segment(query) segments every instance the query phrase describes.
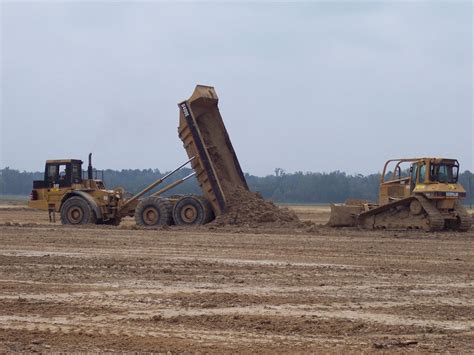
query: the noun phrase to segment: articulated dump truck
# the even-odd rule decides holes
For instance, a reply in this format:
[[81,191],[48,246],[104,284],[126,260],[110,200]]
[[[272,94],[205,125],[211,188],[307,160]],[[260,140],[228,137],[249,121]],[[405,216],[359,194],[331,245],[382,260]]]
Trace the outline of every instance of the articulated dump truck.
[[[434,158],[415,158],[411,159],[392,159],[386,162],[381,177],[379,192],[379,203],[375,204],[365,201],[349,199],[345,204],[332,204],[329,225],[336,227],[349,226],[356,226],[367,229],[417,230],[432,231],[446,230],[467,231],[473,223],[472,218],[460,202],[466,195],[466,191],[458,182],[459,163],[456,159]],[[388,167],[394,165],[393,173],[388,172]],[[409,169],[403,169],[402,164],[409,164]]]
[[[82,161],[77,159],[51,160],[46,161],[44,180],[34,181],[29,206],[48,211],[51,220],[55,220],[55,213],[59,211],[62,224],[119,224],[124,216],[134,216],[136,223],[143,226],[175,225],[199,225],[207,223],[227,211],[227,194],[230,186],[237,186],[249,190],[218,108],[218,97],[213,87],[197,85],[192,97],[178,104],[180,112],[178,132],[190,160],[151,184],[134,196],[127,197],[123,189],[106,189],[102,180],[94,179],[90,154],[86,179],[82,173]],[[202,196],[188,195],[165,198],[160,195],[185,181],[195,175],[204,195]],[[175,181],[150,195],[143,197],[182,168],[189,163],[195,172],[183,178]]]

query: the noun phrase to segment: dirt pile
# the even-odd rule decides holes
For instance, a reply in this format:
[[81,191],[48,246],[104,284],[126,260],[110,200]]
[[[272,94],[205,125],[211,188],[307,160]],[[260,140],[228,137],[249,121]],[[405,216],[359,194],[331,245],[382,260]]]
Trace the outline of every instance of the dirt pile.
[[257,226],[262,224],[276,226],[296,227],[302,225],[295,212],[291,211],[286,208],[280,208],[271,202],[264,200],[260,194],[249,191],[240,186],[224,183],[223,188],[225,194],[228,209],[226,213],[217,217],[212,223],[219,226],[232,225],[242,225]]
[[196,122],[216,178],[220,185],[226,201],[227,212],[217,217],[211,225],[220,226],[235,225],[256,227],[260,225],[282,227],[299,227],[301,223],[296,214],[285,208],[279,208],[272,203],[266,201],[258,194],[248,191],[244,176],[228,135],[219,111],[214,102],[196,100],[191,106],[194,113]]

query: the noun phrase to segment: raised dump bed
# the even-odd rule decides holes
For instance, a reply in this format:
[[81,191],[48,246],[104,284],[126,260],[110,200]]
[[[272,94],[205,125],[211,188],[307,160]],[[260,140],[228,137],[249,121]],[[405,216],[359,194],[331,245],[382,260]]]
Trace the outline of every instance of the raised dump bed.
[[190,162],[196,174],[197,179],[205,197],[211,204],[215,215],[218,216],[227,211],[228,196],[231,192],[230,188],[241,187],[248,191],[248,186],[244,176],[218,108],[218,97],[213,87],[197,85],[192,95],[189,99],[178,104],[180,111],[178,132],[189,158],[195,158]]

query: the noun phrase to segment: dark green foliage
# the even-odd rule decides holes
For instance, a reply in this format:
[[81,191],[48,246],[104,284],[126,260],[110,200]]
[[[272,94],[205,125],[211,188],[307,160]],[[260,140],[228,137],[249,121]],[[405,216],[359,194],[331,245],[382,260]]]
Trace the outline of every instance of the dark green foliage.
[[43,172],[21,172],[17,170],[9,169],[11,168],[7,167],[0,170],[0,195],[29,195],[32,189],[32,184],[33,180],[41,180],[45,177]]
[[380,178],[378,174],[373,174],[368,176],[358,175],[352,176],[338,171],[328,173],[324,173],[298,172],[291,174],[270,175],[265,177],[258,177],[246,174],[246,178],[249,185],[252,190],[260,192],[264,197],[278,202],[299,203],[318,203],[341,202],[345,201],[349,197],[373,200],[377,200],[378,190],[378,186]]
[[[276,174],[260,177],[246,174],[246,178],[251,190],[260,192],[264,198],[278,202],[295,203],[320,203],[343,202],[348,198],[365,199],[377,202],[380,174],[362,175],[348,175],[343,172],[337,171],[329,173],[318,173],[306,172],[287,173],[282,169],[276,169]],[[138,192],[152,182],[164,175],[157,169],[134,170],[130,169],[117,171],[108,169],[104,171],[105,184],[109,188],[120,186],[133,193]],[[0,195],[27,195],[31,192],[33,180],[43,180],[43,172],[22,172],[8,168],[0,169]],[[202,194],[194,177],[187,181],[171,190],[164,195],[183,194]],[[469,171],[460,174],[459,181],[467,190],[469,199],[465,199],[464,204],[474,203],[474,174]],[[174,175],[161,186],[192,173],[191,169],[185,168]],[[471,180],[471,191],[469,191],[469,180]]]

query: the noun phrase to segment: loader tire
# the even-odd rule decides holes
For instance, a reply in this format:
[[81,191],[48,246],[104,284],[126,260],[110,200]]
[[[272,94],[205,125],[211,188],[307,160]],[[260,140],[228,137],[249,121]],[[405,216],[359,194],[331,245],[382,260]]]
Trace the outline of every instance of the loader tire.
[[137,225],[148,227],[164,225],[172,225],[172,204],[168,199],[155,196],[151,196],[142,200],[136,207],[134,217]]
[[73,196],[66,200],[62,205],[60,210],[61,218],[61,223],[65,225],[73,225],[96,224],[96,217],[94,212],[88,202],[81,197]]
[[176,225],[183,226],[189,226],[202,225],[207,223],[211,221],[214,216],[210,203],[203,197],[190,195],[191,196],[185,196],[180,199],[176,203],[173,208],[173,218]]

